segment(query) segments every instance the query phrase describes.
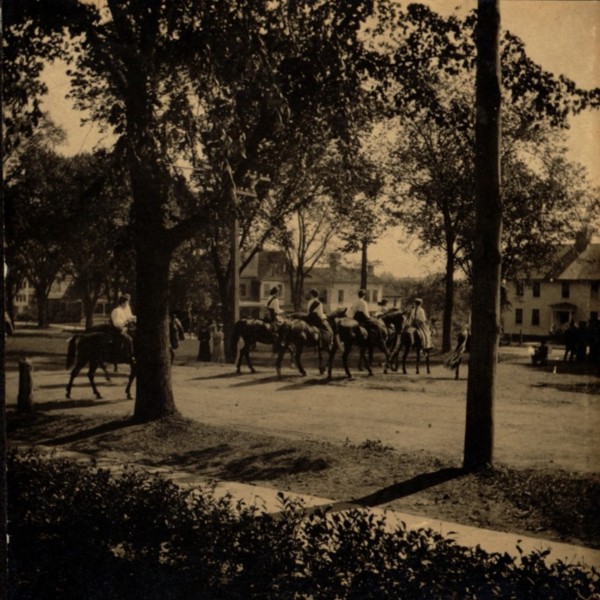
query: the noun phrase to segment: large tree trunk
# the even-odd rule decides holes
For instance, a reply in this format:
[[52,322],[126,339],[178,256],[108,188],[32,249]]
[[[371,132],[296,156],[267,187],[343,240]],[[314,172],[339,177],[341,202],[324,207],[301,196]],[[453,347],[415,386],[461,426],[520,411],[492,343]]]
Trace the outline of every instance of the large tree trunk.
[[146,241],[138,240],[137,279],[137,292],[138,302],[136,307],[137,325],[135,345],[137,366],[137,383],[134,418],[140,421],[155,420],[175,413],[175,408],[171,377],[171,365],[169,349],[168,322],[168,287],[170,254],[160,243],[154,242],[151,238]]
[[476,234],[473,262],[472,333],[467,395],[467,403],[464,457],[464,467],[470,470],[484,468],[493,462],[494,429],[494,402],[500,316],[500,293],[501,260],[500,241],[502,222],[502,207],[500,195],[500,107],[501,95],[500,84],[499,39],[500,21],[499,0],[478,0],[478,21],[476,30],[477,62],[476,89],[476,141],[475,174],[476,204]]

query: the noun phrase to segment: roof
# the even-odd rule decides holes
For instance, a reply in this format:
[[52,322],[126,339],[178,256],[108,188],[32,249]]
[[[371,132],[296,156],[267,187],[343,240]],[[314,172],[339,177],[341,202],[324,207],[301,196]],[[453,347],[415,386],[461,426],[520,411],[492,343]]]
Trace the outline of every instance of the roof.
[[600,243],[590,243],[580,254],[576,253],[560,273],[554,279],[565,280],[600,280]]
[[565,281],[584,280],[600,280],[600,243],[589,243],[582,251],[578,251],[575,244],[557,246],[553,256],[549,257],[546,269],[540,270],[532,274],[532,279],[537,280],[560,280]]
[[[306,280],[313,284],[322,282],[327,284],[334,283],[347,283],[359,285],[361,277],[361,272],[359,268],[352,268],[341,266],[335,268],[325,267],[314,267],[307,276]],[[368,283],[379,285],[380,283],[379,279],[372,273],[368,275]]]

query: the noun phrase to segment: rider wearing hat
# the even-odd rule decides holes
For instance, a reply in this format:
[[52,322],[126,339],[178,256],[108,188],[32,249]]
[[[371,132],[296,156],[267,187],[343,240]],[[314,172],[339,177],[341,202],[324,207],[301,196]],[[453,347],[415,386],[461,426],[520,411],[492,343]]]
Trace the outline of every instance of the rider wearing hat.
[[279,288],[275,286],[271,288],[270,293],[269,299],[266,304],[268,321],[272,323],[280,323],[282,320],[281,315],[283,315],[283,311],[280,307],[278,295],[279,293]]
[[323,310],[323,305],[319,297],[318,291],[315,289],[311,289],[309,293],[310,299],[309,297],[307,309],[308,315],[306,320],[309,324],[317,327],[321,333],[320,338],[322,345],[325,349],[330,349],[333,337],[333,332],[326,315]]
[[348,316],[354,319],[366,328],[368,332],[373,334],[378,338],[383,338],[385,335],[385,327],[370,317],[369,312],[368,305],[365,299],[366,295],[366,291],[362,289],[358,291],[358,297],[351,307],[348,312]]

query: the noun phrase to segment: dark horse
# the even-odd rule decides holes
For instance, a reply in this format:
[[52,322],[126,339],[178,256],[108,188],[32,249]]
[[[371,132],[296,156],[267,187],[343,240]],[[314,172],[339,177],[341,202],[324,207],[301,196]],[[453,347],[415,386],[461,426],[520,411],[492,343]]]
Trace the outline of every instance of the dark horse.
[[[76,335],[69,339],[66,367],[68,369],[74,364],[66,390],[66,397],[70,398],[71,391],[74,379],[85,365],[89,363],[88,378],[93,391],[97,399],[103,398],[95,385],[94,379],[97,368],[105,363],[119,364],[124,363],[130,365],[130,372],[126,389],[127,398],[132,400],[131,387],[136,375],[135,362],[125,343],[117,343],[117,348],[113,347],[115,343],[114,335],[100,331],[95,331]],[[129,329],[130,336],[134,332]]]
[[[425,358],[426,368],[427,374],[430,374],[430,349],[424,347],[423,335],[419,329],[411,326],[403,329],[400,334],[400,348],[402,351],[402,370],[403,374],[407,374],[406,367],[406,360],[411,349],[414,349],[416,353],[416,374],[420,374],[420,357],[422,352]],[[431,335],[435,334],[432,330]]]
[[240,374],[242,359],[245,357],[248,366],[252,373],[257,373],[251,362],[250,357],[250,350],[254,349],[256,342],[273,345],[276,341],[271,324],[259,319],[244,318],[235,323],[233,333],[233,347],[236,352],[240,337],[245,343],[239,351],[238,358],[236,365],[236,372]]
[[450,357],[445,361],[444,366],[449,369],[455,371],[455,380],[459,380],[459,370],[464,354],[470,352],[470,336],[468,330],[464,329],[458,334],[457,343],[454,351]]
[[354,319],[345,317],[333,319],[334,339],[333,347],[329,356],[328,375],[328,379],[331,379],[333,362],[336,351],[341,347],[343,348],[342,356],[342,360],[345,372],[349,380],[353,379],[348,366],[348,357],[354,346],[358,346],[361,351],[361,355],[364,360],[369,376],[373,375],[371,367],[373,352],[376,346],[385,354],[384,373],[387,373],[387,369],[389,365],[390,355],[387,343],[388,333],[385,326],[380,329],[380,335],[376,336],[368,331],[364,326]]
[[[293,314],[293,318],[286,321],[280,326],[277,337],[278,352],[276,362],[276,370],[279,377],[281,376],[281,364],[285,350],[294,348],[294,358],[299,371],[303,377],[306,373],[301,361],[301,356],[305,347],[312,347],[318,350],[319,371],[322,375],[325,371],[323,364],[323,341],[321,338],[322,332],[320,328],[310,324],[305,319],[309,317],[304,315],[302,319]],[[328,319],[333,332],[333,326],[335,319],[343,315],[346,309],[340,309],[328,315]],[[332,344],[336,343],[331,340]]]

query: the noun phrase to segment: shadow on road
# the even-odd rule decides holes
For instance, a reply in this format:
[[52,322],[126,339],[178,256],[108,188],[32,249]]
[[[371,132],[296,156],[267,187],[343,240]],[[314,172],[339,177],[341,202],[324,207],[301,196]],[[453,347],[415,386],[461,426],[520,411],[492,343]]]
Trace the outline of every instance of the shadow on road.
[[129,418],[112,421],[87,429],[73,433],[68,435],[39,442],[40,444],[50,446],[57,446],[77,442],[99,435],[114,432],[137,424]]
[[434,472],[422,474],[405,481],[382,489],[361,498],[308,508],[306,512],[313,512],[316,510],[331,512],[335,512],[354,508],[367,507],[376,507],[413,494],[463,476],[467,474],[467,471],[461,468],[444,468]]

